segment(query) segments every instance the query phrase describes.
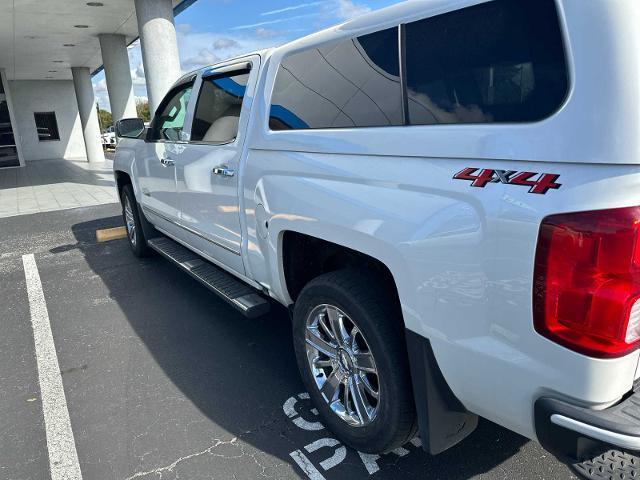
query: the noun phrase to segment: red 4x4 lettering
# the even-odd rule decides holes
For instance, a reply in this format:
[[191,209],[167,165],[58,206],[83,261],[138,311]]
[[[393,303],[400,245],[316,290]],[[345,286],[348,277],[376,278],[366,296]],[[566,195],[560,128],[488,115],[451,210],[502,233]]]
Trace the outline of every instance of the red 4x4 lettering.
[[453,179],[471,181],[471,187],[484,188],[490,183],[501,183],[511,185],[526,186],[530,187],[529,193],[536,194],[545,194],[551,189],[559,189],[562,185],[556,182],[559,178],[559,175],[555,174],[531,172],[520,172],[508,170],[481,169],[476,175],[479,169],[475,168],[466,168],[454,175]]
[[559,177],[559,175],[545,173],[541,174],[537,181],[529,180],[539,174],[534,172],[521,172],[510,180],[509,184],[515,185],[530,186],[529,193],[540,194],[545,194],[550,189],[559,189],[562,185],[555,182]]

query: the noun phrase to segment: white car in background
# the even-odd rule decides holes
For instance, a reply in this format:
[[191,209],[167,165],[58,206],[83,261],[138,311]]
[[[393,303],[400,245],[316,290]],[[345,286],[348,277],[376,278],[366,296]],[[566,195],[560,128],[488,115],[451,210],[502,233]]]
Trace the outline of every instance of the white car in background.
[[109,126],[106,130],[101,136],[102,143],[103,147],[110,147],[115,148],[117,144],[117,138],[115,132],[114,126]]

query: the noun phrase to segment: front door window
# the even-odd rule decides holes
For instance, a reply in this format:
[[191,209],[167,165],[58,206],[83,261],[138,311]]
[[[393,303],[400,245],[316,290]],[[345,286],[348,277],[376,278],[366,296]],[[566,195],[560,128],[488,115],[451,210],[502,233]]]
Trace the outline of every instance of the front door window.
[[154,121],[154,140],[177,142],[182,140],[181,135],[184,127],[187,109],[192,90],[192,85],[186,85],[169,94],[158,111],[158,115]]
[[246,69],[232,73],[214,75],[204,78],[196,107],[191,134],[191,141],[218,144],[232,143],[238,134],[240,115],[249,77],[250,70]]

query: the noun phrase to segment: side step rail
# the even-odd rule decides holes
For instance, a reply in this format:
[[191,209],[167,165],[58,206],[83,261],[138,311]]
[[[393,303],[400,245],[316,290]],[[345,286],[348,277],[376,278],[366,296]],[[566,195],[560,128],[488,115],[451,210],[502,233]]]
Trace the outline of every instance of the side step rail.
[[171,261],[239,311],[248,318],[256,318],[266,314],[270,311],[270,301],[263,296],[256,290],[222,269],[205,260],[195,253],[176,242],[164,236],[148,240],[148,245],[162,256]]

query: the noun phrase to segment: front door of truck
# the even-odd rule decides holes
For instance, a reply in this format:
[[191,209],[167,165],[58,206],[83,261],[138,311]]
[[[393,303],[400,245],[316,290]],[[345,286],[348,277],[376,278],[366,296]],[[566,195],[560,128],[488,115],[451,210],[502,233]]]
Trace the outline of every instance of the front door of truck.
[[183,138],[183,129],[193,86],[193,82],[187,82],[172,89],[167,95],[158,109],[147,135],[144,153],[138,162],[138,176],[141,195],[140,200],[147,213],[169,222],[175,222],[179,220],[180,214],[180,204],[176,186],[176,175],[175,160],[182,152],[186,143]]
[[177,159],[177,185],[181,208],[181,223],[193,234],[193,242],[213,259],[238,272],[244,273],[241,251],[242,240],[239,205],[238,177],[253,95],[259,67],[259,56],[251,56],[241,62],[214,68],[203,73],[190,131],[189,141],[181,155]]

